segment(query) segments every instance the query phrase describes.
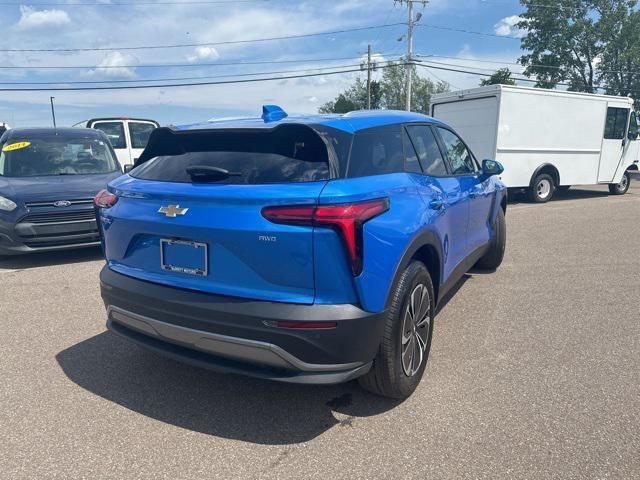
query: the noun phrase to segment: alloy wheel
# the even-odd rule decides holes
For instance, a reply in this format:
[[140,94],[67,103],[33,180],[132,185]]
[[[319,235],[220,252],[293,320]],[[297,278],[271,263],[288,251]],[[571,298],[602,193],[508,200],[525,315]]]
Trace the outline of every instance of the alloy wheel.
[[431,300],[427,289],[425,285],[419,284],[414,289],[411,294],[405,310],[402,329],[401,348],[401,356],[403,371],[409,377],[413,376],[419,371],[424,359],[427,346],[431,319]]

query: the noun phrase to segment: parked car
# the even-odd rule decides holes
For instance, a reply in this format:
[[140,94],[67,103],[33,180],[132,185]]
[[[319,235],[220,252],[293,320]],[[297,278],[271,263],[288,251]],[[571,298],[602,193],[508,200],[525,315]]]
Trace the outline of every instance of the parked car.
[[40,128],[36,129],[16,128],[6,132],[0,141],[0,255],[9,255],[41,251],[47,251],[99,245],[99,238],[92,201],[96,193],[121,174],[121,168],[105,134],[99,130],[82,129]]
[[133,164],[136,158],[138,158],[146,146],[152,131],[159,127],[159,123],[153,120],[144,119],[124,118],[97,118],[75,124],[74,127],[91,128],[102,130],[108,137],[116,153],[119,163],[124,166]]
[[456,92],[442,93],[431,97],[431,115],[454,126],[468,141],[471,148],[483,158],[496,158],[506,167],[501,179],[510,188],[526,189],[529,199],[534,202],[545,202],[551,199],[556,189],[565,190],[574,185],[608,185],[611,194],[622,195],[629,189],[631,171],[637,171],[640,145],[638,141],[638,126],[631,98],[503,85],[494,85]]
[[8,130],[12,129],[11,128],[7,123],[0,122],[0,137]]
[[371,111],[289,118],[280,108],[264,106],[264,118],[200,124],[182,128],[160,128],[154,132],[136,167],[96,196],[95,201],[101,221],[106,263],[99,277],[110,330],[164,355],[204,367],[287,382],[329,384],[359,378],[363,386],[381,395],[402,398],[411,394],[423,375],[430,348],[434,315],[439,301],[472,265],[495,270],[501,263],[505,247],[506,189],[496,176],[503,172],[499,163],[487,159],[480,165],[464,142],[448,125],[421,114],[389,111]]

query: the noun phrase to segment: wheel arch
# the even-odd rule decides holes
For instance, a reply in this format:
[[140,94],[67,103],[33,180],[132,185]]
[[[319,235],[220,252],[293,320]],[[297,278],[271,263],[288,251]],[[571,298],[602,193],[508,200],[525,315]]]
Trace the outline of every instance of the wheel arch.
[[637,164],[632,164],[625,170],[628,171],[633,171],[638,172],[639,170],[639,168]]
[[554,181],[556,187],[560,185],[560,175],[558,169],[554,165],[549,163],[545,163],[537,167],[537,168],[532,175],[529,183],[529,187],[533,187],[534,182],[537,176],[545,173],[551,175]]
[[433,232],[429,231],[425,231],[416,236],[411,243],[402,256],[397,266],[385,300],[385,308],[388,307],[392,297],[392,292],[400,277],[411,261],[416,260],[423,262],[430,274],[433,285],[436,306],[439,298],[440,287],[442,280],[442,247],[437,235]]

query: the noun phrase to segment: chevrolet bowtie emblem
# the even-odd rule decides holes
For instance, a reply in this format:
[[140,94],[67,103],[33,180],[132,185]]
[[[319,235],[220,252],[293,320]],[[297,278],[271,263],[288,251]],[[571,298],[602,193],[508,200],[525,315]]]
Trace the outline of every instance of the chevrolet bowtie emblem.
[[186,214],[189,208],[182,208],[178,205],[167,205],[169,206],[159,208],[158,213],[164,214],[168,217],[174,218],[179,215],[181,216]]

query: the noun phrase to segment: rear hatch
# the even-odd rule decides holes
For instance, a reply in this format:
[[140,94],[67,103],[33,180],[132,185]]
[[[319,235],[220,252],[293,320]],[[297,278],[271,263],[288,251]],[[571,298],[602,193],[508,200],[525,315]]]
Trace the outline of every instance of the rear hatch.
[[316,205],[320,194],[330,176],[329,156],[324,141],[309,127],[291,124],[268,130],[219,130],[184,132],[162,129],[152,135],[148,149],[141,158],[154,157],[110,185],[110,189],[119,198],[113,207],[100,210],[107,262],[114,271],[144,280],[187,289],[254,299],[301,303],[314,303],[313,226],[273,224],[262,216],[263,207],[278,205]]

